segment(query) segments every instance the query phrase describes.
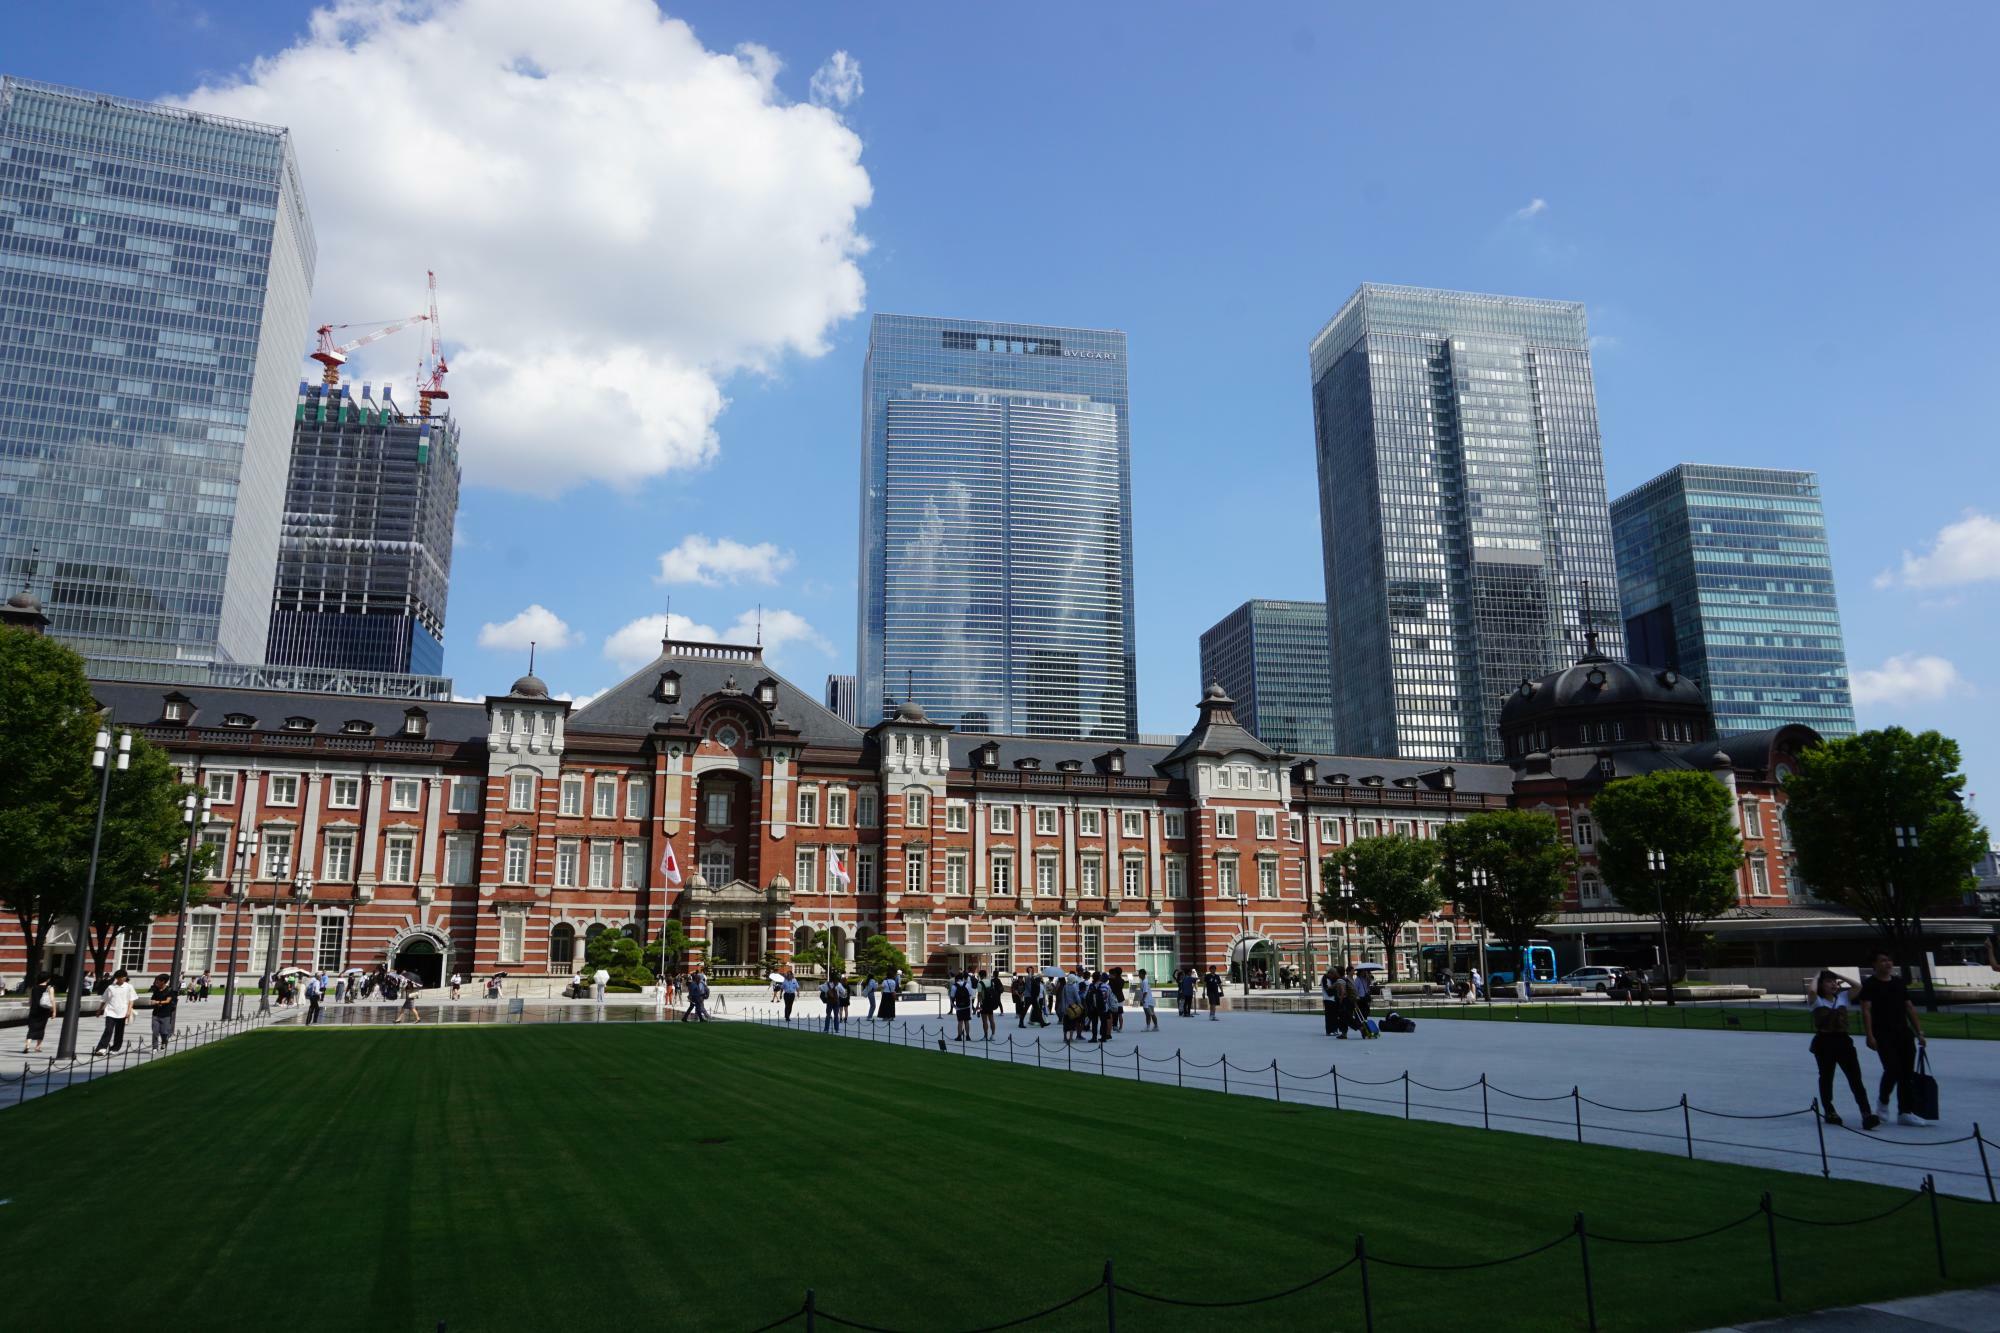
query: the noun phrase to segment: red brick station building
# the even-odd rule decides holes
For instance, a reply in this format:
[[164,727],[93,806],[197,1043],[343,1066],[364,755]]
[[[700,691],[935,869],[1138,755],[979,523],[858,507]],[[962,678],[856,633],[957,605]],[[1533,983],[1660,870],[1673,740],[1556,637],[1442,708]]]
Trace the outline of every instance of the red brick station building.
[[[1583,855],[1567,911],[1547,928],[1564,962],[1654,960],[1652,923],[1615,911],[1594,870],[1589,800],[1609,778],[1667,767],[1703,770],[1731,789],[1746,848],[1738,908],[1715,928],[1721,960],[1749,967],[1857,954],[1858,922],[1803,900],[1785,849],[1780,780],[1815,733],[1802,725],[1718,740],[1701,693],[1687,680],[1595,655],[1519,689],[1502,720],[1510,764],[1456,764],[1278,753],[1241,727],[1220,688],[1210,687],[1185,738],[1172,746],[955,733],[906,703],[893,718],[861,731],[770,670],[757,647],[668,641],[652,664],[575,710],[531,674],[481,704],[102,681],[92,687],[113,721],[164,747],[214,802],[202,836],[222,850],[206,900],[191,912],[186,970],[222,973],[236,942],[244,972],[259,972],[272,928],[284,963],[334,970],[388,964],[430,976],[508,971],[526,991],[582,962],[582,938],[607,929],[652,939],[667,916],[678,917],[716,974],[751,975],[822,929],[851,960],[858,940],[883,932],[932,977],[975,955],[1006,972],[1057,962],[1171,973],[1177,966],[1251,964],[1261,975],[1383,957],[1379,941],[1317,910],[1321,858],[1354,839],[1400,832],[1422,837],[1475,811],[1513,806],[1552,813]],[[120,942],[119,962],[145,976],[170,968],[176,923],[170,916]],[[1404,944],[1472,943],[1476,928],[1447,912],[1407,929]],[[0,972],[18,978],[26,963],[9,931]],[[670,887],[661,862],[670,842],[684,882]],[[238,829],[253,830],[248,856],[238,857]]]

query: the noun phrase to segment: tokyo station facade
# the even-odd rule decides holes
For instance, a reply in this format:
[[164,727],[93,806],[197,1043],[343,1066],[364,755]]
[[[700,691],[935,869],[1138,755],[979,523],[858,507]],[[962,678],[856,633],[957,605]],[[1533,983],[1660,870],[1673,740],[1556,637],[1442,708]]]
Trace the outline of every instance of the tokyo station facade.
[[[531,674],[482,704],[99,681],[92,688],[113,721],[162,746],[213,799],[203,837],[220,848],[207,899],[190,914],[186,971],[220,974],[236,946],[243,973],[262,970],[268,929],[278,929],[281,963],[330,970],[395,965],[430,977],[507,971],[526,989],[567,979],[590,933],[612,929],[650,940],[675,916],[716,975],[755,975],[824,929],[850,962],[860,939],[883,932],[928,976],[976,959],[1008,972],[1055,963],[1171,972],[1250,959],[1268,970],[1383,957],[1379,941],[1317,909],[1323,858],[1356,838],[1397,833],[1430,838],[1443,823],[1509,805],[1552,812],[1583,855],[1568,910],[1549,929],[1609,938],[1650,927],[1612,910],[1595,877],[1587,801],[1610,778],[1665,766],[1705,768],[1736,790],[1748,858],[1741,876],[1741,924],[1752,931],[1799,912],[1782,837],[1780,780],[1798,749],[1818,739],[1803,726],[1717,740],[1698,690],[1668,674],[1595,656],[1523,687],[1507,706],[1510,764],[1463,764],[1279,754],[1242,728],[1218,686],[1199,702],[1193,729],[1174,746],[968,734],[931,722],[913,705],[862,731],[768,669],[757,647],[667,641],[653,663],[575,710]],[[176,922],[170,916],[120,943],[116,961],[145,976],[170,967]],[[1473,941],[1475,927],[1446,911],[1406,929],[1403,945]],[[670,886],[661,854],[670,841],[684,882]],[[7,940],[0,971],[22,971],[18,941]]]

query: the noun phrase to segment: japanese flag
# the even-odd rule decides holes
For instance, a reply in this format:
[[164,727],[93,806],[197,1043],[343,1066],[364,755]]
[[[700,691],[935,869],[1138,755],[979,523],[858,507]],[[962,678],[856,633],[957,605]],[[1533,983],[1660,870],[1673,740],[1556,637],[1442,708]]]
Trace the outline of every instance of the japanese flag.
[[669,885],[678,886],[682,881],[682,875],[670,840],[663,839],[663,852],[660,867],[663,876]]
[[842,856],[838,848],[830,848],[828,866],[829,874],[838,886],[840,890],[845,891],[849,882],[849,876],[844,864]]

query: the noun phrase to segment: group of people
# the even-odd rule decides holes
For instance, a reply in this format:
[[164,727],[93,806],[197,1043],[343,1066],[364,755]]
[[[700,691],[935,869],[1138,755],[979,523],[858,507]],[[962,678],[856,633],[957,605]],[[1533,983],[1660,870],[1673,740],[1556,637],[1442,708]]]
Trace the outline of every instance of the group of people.
[[1323,974],[1320,984],[1326,1034],[1344,1040],[1354,1031],[1368,1037],[1375,984],[1367,970],[1355,969],[1351,973],[1344,967],[1336,966]]
[[[1919,1105],[1918,1086],[1919,1059],[1925,1043],[1921,1019],[1903,978],[1897,975],[1893,958],[1886,952],[1876,953],[1870,972],[1856,988],[1832,971],[1820,971],[1809,994],[1814,1033],[1809,1047],[1817,1065],[1822,1116],[1827,1124],[1844,1124],[1834,1106],[1834,1072],[1841,1071],[1860,1110],[1863,1130],[1876,1129],[1890,1113],[1890,1093],[1894,1090],[1899,1124],[1924,1127],[1936,1123],[1924,1113],[1934,1108]],[[1859,1008],[1866,1046],[1878,1054],[1881,1068],[1875,1103],[1871,1106],[1862,1076],[1859,1056],[1849,1029],[1850,1015]]]

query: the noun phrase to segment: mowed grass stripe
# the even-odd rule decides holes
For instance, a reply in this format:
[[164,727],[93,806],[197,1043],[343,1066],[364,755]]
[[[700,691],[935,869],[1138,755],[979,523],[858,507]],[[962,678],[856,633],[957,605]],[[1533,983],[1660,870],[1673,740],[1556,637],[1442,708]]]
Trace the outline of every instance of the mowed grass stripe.
[[[1065,1074],[749,1026],[623,1025],[272,1032],[249,1035],[4,1113],[11,1154],[0,1233],[52,1289],[79,1289],[122,1318],[181,1328],[363,1320],[376,1329],[474,1330],[595,1325],[746,1330],[794,1308],[812,1285],[823,1308],[868,1323],[915,1329],[967,1328],[1042,1308],[1096,1281],[1107,1256],[1128,1285],[1190,1299],[1228,1299],[1284,1289],[1344,1260],[1362,1231],[1375,1255],[1436,1263],[1515,1254],[1562,1232],[1581,1209],[1595,1230],[1630,1235],[1688,1234],[1750,1211],[1765,1188],[1796,1215],[1859,1218],[1896,1202],[1898,1191],[1590,1145]],[[1672,1249],[1592,1245],[1601,1325],[1619,1329],[1692,1329],[1774,1315],[1762,1223]],[[1582,1328],[1579,1256],[1568,1244],[1521,1264],[1462,1275],[1375,1271],[1376,1327],[1386,1333],[1452,1321],[1498,1330]],[[1792,1309],[1911,1293],[1938,1285],[1923,1204],[1875,1227],[1780,1232]],[[1360,1327],[1353,1273],[1304,1294],[1223,1315],[1120,1300],[1123,1329]],[[1954,1279],[2000,1279],[2000,1210],[1944,1200]],[[99,1235],[106,1211],[141,1220],[112,1265],[74,1237]],[[1091,1299],[1035,1328],[1101,1329],[1103,1302]]]

